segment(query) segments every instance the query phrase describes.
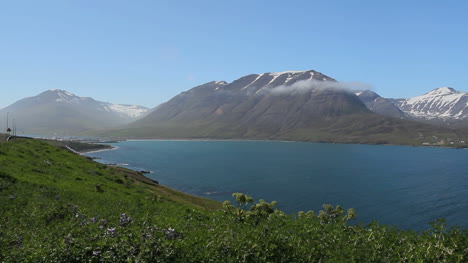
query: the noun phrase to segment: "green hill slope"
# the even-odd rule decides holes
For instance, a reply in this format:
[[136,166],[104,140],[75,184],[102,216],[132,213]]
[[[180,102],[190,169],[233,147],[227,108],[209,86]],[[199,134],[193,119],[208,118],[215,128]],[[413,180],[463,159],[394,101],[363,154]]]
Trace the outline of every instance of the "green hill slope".
[[[274,203],[259,202],[251,207],[250,211],[242,211],[227,203],[222,204],[182,193],[160,185],[135,172],[121,168],[108,167],[44,142],[30,139],[19,139],[13,142],[0,143],[0,262],[236,262],[448,262],[462,262],[466,260],[468,237],[466,230],[445,230],[441,221],[425,232],[415,233],[377,224],[366,226],[352,226],[347,223],[353,216],[353,210],[346,212],[339,207],[326,206],[318,215],[311,212],[289,216],[274,208]],[[243,208],[253,201],[244,195],[238,194],[239,207]]]

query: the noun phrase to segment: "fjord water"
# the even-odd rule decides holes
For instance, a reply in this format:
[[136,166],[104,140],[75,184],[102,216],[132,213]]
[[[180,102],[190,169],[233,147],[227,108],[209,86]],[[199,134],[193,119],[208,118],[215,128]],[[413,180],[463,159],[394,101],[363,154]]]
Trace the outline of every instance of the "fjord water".
[[103,158],[98,161],[106,163],[126,164],[128,168],[139,170],[149,170],[153,172],[147,176],[167,186],[196,195],[221,201],[232,200],[231,193],[242,192],[253,196],[255,200],[279,201],[279,208],[288,213],[295,213],[299,211],[320,210],[325,203],[356,209],[359,222],[368,223],[372,220],[387,224],[393,224],[406,229],[420,230],[429,228],[428,222],[444,217],[448,224],[468,228],[468,150],[421,147],[302,143],[296,142],[245,141],[127,141],[114,144],[119,149],[91,153],[87,155]]

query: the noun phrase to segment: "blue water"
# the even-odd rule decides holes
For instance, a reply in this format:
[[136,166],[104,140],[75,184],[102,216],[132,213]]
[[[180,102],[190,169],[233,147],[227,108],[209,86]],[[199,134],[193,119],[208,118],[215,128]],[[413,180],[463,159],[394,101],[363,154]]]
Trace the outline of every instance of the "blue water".
[[468,150],[420,147],[330,144],[255,141],[125,141],[113,145],[120,147],[116,150],[88,153],[89,156],[101,157],[101,162],[127,164],[130,169],[154,171],[147,176],[173,188],[196,195],[221,201],[232,200],[231,193],[236,192],[246,193],[257,199],[274,200],[279,202],[279,208],[288,213],[311,210],[319,211],[324,203],[338,204],[346,208],[355,208],[358,215],[357,221],[365,223],[375,220],[381,223],[398,225],[403,228],[416,230],[427,229],[429,222],[442,217],[446,219],[448,224],[468,228]]

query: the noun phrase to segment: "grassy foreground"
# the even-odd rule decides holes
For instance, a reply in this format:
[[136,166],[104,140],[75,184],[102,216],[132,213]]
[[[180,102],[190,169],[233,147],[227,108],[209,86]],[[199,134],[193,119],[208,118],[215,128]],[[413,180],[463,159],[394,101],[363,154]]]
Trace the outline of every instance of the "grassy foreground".
[[138,173],[126,169],[106,166],[41,141],[19,139],[13,142],[0,143],[0,262],[466,262],[468,251],[468,232],[457,228],[445,229],[442,221],[436,222],[426,231],[416,233],[374,223],[367,226],[355,226],[347,224],[354,216],[354,211],[326,205],[320,213],[300,212],[295,215],[287,215],[274,208],[275,203],[259,202],[255,204],[247,195],[235,194],[237,204],[221,203],[185,194],[157,184]]

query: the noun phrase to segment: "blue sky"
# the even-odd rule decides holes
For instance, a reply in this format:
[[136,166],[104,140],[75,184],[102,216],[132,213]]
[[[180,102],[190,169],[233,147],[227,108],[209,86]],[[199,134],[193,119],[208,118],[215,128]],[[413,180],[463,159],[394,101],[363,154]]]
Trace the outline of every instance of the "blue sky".
[[248,74],[292,70],[314,69],[340,81],[357,81],[372,85],[375,91],[386,97],[409,97],[419,95],[437,87],[448,86],[468,92],[468,1],[374,1],[292,1],[176,1],[63,0],[51,1],[0,1],[0,109],[26,96],[32,96],[48,89],[64,89],[79,95],[116,103],[138,104],[153,107],[190,88],[214,80],[231,81]]

